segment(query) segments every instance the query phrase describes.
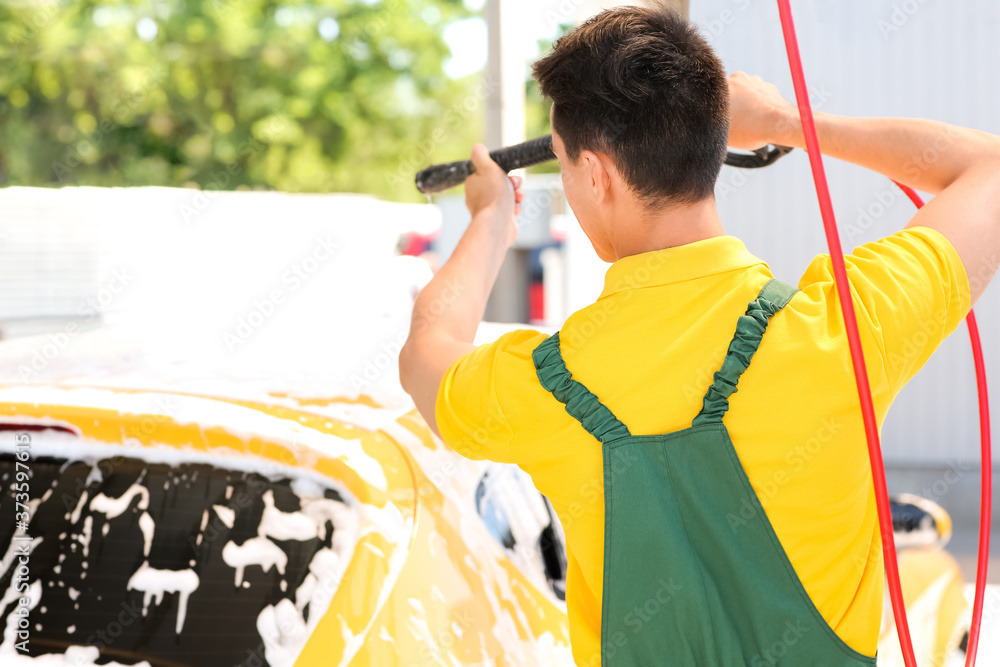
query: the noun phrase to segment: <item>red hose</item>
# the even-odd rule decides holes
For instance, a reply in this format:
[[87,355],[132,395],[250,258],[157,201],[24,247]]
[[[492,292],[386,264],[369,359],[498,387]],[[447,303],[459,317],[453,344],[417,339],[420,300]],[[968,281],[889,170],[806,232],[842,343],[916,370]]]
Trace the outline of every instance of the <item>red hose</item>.
[[[990,526],[991,522],[992,480],[991,438],[988,396],[985,367],[977,322],[974,312],[970,310],[966,322],[970,337],[976,373],[979,409],[981,438],[981,488],[982,498],[976,582],[972,618],[967,649],[966,667],[974,666],[978,649],[989,559]],[[893,181],[919,209],[923,207],[924,201],[916,191],[906,185]]]
[[[900,583],[888,496],[878,430],[847,274],[804,75],[789,0],[777,0],[785,43],[805,140],[832,262],[836,286],[844,320],[867,440],[883,548],[885,568],[894,618],[906,667],[916,666]],[[988,557],[991,481],[992,464],[990,455],[988,404],[980,343],[974,316],[970,311],[968,322],[976,364],[983,445],[982,478],[983,505],[981,512],[979,562],[977,566],[976,598],[974,602],[973,625],[970,631],[967,665],[974,664],[978,642]],[[903,188],[916,204],[919,198],[914,191]]]
[[992,465],[990,431],[989,405],[984,362],[977,322],[974,313],[970,310],[966,320],[973,352],[977,379],[981,437],[981,491],[982,497],[974,604],[967,651],[967,667],[974,666],[979,643],[989,559],[992,492]]

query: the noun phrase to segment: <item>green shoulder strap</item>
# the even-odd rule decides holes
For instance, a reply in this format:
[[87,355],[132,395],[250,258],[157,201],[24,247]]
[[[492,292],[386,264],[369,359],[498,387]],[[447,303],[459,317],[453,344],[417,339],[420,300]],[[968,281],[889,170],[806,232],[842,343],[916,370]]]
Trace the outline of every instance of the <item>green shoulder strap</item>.
[[538,377],[543,387],[554,394],[556,399],[563,403],[567,412],[579,421],[588,432],[603,443],[631,435],[627,427],[582,384],[572,378],[570,373],[566,367],[559,348],[559,333],[557,332],[545,340],[533,350],[532,356]]
[[749,303],[746,313],[739,318],[734,336],[730,344],[721,369],[714,374],[714,380],[703,400],[703,408],[692,422],[692,426],[721,422],[723,417],[729,406],[727,398],[737,391],[738,379],[748,367],[753,356],[760,344],[770,318],[788,303],[799,289],[775,279],[771,279],[762,289],[757,298]]

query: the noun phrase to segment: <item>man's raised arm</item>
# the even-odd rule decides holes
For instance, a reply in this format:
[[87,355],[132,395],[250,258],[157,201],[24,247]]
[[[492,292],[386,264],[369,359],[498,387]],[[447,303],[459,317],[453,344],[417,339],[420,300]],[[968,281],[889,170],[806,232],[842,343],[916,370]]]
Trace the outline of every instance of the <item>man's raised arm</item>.
[[[937,230],[955,247],[969,277],[973,305],[1000,266],[1000,136],[930,120],[899,118],[854,118],[816,112],[815,117],[820,147],[824,154],[873,170],[912,188],[936,195],[905,227],[923,226]],[[797,107],[783,98],[775,86],[741,72],[730,75],[732,119],[730,145],[737,148],[755,148],[767,143],[805,148]]]
[[490,157],[485,146],[478,144],[473,148],[472,159],[477,171],[465,182],[466,200],[472,220],[450,258],[421,292],[415,303],[409,336],[400,354],[399,367],[401,383],[432,430],[439,435],[435,415],[435,404],[441,379],[452,363],[475,348],[473,341],[506,251],[517,237],[516,217],[524,197],[521,177],[509,177]]

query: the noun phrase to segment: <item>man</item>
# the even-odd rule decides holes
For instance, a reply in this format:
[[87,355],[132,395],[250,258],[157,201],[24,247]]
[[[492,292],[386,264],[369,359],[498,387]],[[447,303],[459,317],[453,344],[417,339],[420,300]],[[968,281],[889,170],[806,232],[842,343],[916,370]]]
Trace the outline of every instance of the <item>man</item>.
[[[466,456],[518,464],[551,501],[565,529],[568,556],[567,603],[573,652],[577,664],[873,664],[882,610],[883,568],[874,495],[857,393],[829,256],[816,256],[795,289],[774,280],[768,266],[722,229],[712,194],[727,146],[750,150],[769,143],[805,148],[796,108],[760,78],[737,73],[727,78],[717,56],[690,25],[669,9],[628,7],[603,12],[563,38],[533,68],[543,93],[552,100],[553,141],[570,207],[601,258],[612,263],[598,302],[570,315],[557,337],[520,329],[478,348],[472,342],[504,253],[516,236],[521,184],[494,164],[481,144],[471,152],[477,172],[466,182],[466,201],[473,220],[453,254],[416,300],[410,337],[400,356],[401,381],[428,423],[451,447]],[[881,423],[893,399],[967,314],[1000,264],[1000,137],[926,120],[849,118],[816,114],[821,150],[936,196],[901,232],[857,248],[846,259],[878,419]]]

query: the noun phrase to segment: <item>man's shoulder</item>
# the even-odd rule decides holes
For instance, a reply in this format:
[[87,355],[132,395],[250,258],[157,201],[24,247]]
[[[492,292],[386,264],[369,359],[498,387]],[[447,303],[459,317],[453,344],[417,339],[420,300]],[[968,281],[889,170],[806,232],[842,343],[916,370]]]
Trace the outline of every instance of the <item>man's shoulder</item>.
[[477,333],[475,341],[476,347],[455,361],[451,370],[456,371],[462,370],[467,374],[471,372],[490,374],[492,382],[513,380],[510,370],[515,369],[524,373],[514,372],[514,376],[521,374],[534,375],[532,353],[551,334],[531,329],[517,329],[508,324],[482,323]]
[[[863,277],[874,278],[894,271],[919,270],[927,271],[927,259],[934,258],[947,264],[957,256],[954,248],[945,236],[936,230],[926,227],[910,227],[881,238],[858,246],[844,256],[853,288],[857,289],[859,281],[853,279]],[[803,274],[798,285],[801,290],[815,284],[830,284],[835,281],[831,254],[823,253],[815,255]],[[870,285],[877,288],[877,283]]]

